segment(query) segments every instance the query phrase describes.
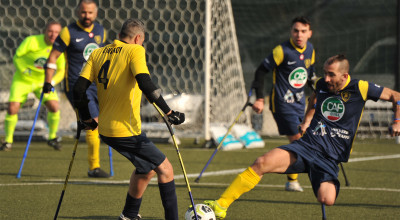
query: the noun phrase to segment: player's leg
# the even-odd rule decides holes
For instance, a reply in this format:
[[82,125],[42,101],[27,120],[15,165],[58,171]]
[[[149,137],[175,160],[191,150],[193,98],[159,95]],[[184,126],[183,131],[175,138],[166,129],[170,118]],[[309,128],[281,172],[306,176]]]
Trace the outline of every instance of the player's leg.
[[18,113],[22,103],[26,101],[28,95],[32,90],[30,84],[23,79],[19,74],[15,74],[10,88],[10,93],[7,111],[4,124],[5,139],[0,148],[0,150],[6,151],[10,151],[12,146],[15,129],[16,125],[18,121]]
[[319,202],[328,206],[330,206],[334,204],[336,199],[336,187],[333,181],[328,181],[326,182],[322,182],[318,191],[318,195],[317,196],[318,202]]
[[[48,110],[47,114],[47,118],[48,126],[49,130],[48,145],[56,150],[61,150],[62,147],[61,144],[60,138],[57,137],[57,133],[60,120],[59,99],[57,94],[56,91],[46,94],[44,94],[43,102]],[[36,93],[36,95],[40,95],[40,89],[38,89]]]
[[[303,192],[303,188],[300,185],[298,181],[298,174],[287,174],[287,182],[285,185],[285,189],[286,191]],[[287,136],[290,142],[291,143],[296,140],[300,139],[301,137],[300,133],[298,133],[294,135],[289,135]]]
[[225,218],[227,208],[237,199],[243,194],[249,191],[255,187],[261,179],[265,173],[283,173],[287,170],[289,166],[296,162],[296,156],[294,153],[279,148],[275,148],[262,156],[257,158],[255,162],[243,172],[236,177],[230,185],[224,192],[218,200],[214,201],[205,201],[205,203],[211,207],[215,212],[218,219],[222,219]]
[[165,212],[165,219],[178,219],[178,208],[176,192],[174,178],[173,168],[171,164],[168,159],[169,158],[165,158],[164,162],[154,170],[156,171],[158,178],[158,184],[161,198],[162,202]]
[[[110,146],[119,153],[128,159],[136,168],[133,172],[130,178],[129,188],[127,194],[124,207],[119,219],[123,220],[126,219],[140,219],[137,217],[140,217],[139,212],[143,194],[148,184],[152,177],[156,174],[153,170],[156,166],[151,164],[136,156],[137,151],[140,150],[137,146],[140,146],[137,136],[131,137],[123,137],[119,138],[113,137],[108,137],[100,135],[102,140],[108,145]],[[146,165],[141,165],[144,163]]]
[[[301,135],[298,130],[298,126],[301,122],[301,116],[295,113],[292,114],[274,113],[273,116],[277,124],[280,135],[286,135],[290,143],[301,138]],[[303,192],[303,188],[300,185],[298,181],[298,174],[287,174],[287,181],[285,185],[285,191]]]
[[0,150],[5,151],[10,151],[12,146],[14,133],[16,125],[18,121],[18,112],[20,108],[20,103],[18,102],[9,102],[8,105],[7,112],[5,118],[4,127],[5,135],[5,139],[0,148]]
[[139,212],[142,200],[142,197],[151,179],[156,173],[153,171],[151,171],[146,174],[142,174],[136,173],[136,170],[134,170],[131,176],[129,185],[129,189],[126,198],[124,208],[121,215],[127,218],[133,219],[134,218],[139,215]]
[[[86,140],[88,147],[88,159],[89,167],[88,176],[96,178],[107,178],[111,176],[100,168],[100,140],[98,130],[86,130]],[[97,92],[96,86],[93,84],[87,89],[86,93],[89,101],[88,105],[91,117],[98,121],[99,109],[98,105]]]

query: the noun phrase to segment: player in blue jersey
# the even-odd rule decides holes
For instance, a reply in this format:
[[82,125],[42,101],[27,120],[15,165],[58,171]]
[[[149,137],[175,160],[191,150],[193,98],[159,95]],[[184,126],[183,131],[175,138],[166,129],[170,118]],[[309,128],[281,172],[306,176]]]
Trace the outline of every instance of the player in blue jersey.
[[[98,7],[94,0],[81,0],[77,8],[78,21],[74,22],[63,29],[53,45],[53,48],[48,59],[46,73],[46,80],[51,79],[53,72],[53,64],[60,54],[64,53],[67,60],[67,73],[64,81],[65,83],[65,92],[70,103],[72,104],[74,99],[72,93],[72,89],[79,76],[83,65],[89,57],[90,53],[97,48],[104,46],[106,35],[104,28],[99,24],[94,22],[97,16]],[[110,177],[107,173],[100,168],[100,158],[99,154],[100,144],[99,134],[97,130],[88,130],[86,133],[86,141],[88,145],[88,158],[89,166],[88,177]],[[97,120],[99,113],[97,94],[97,90],[95,84],[92,84],[87,91],[87,95],[89,100],[89,107],[91,116]],[[51,85],[45,83],[44,88],[45,92],[51,90]]]
[[227,208],[244,193],[254,188],[265,173],[308,173],[314,193],[320,203],[326,205],[333,205],[339,193],[340,185],[338,178],[338,163],[348,161],[353,143],[366,101],[371,100],[377,101],[379,99],[392,102],[395,119],[392,125],[392,135],[400,136],[400,93],[369,82],[351,78],[349,74],[349,61],[342,55],[337,55],[327,59],[324,65],[325,78],[317,81],[315,90],[310,99],[303,122],[299,125],[304,135],[300,139],[289,144],[273,149],[260,157],[249,167],[243,173],[239,174],[218,200],[204,202],[210,205],[219,219],[225,219]]
[[218,219],[225,219],[227,208],[244,193],[254,188],[265,173],[307,173],[311,182],[314,193],[320,203],[326,205],[333,205],[339,193],[340,185],[338,178],[338,163],[348,161],[351,149],[366,101],[371,100],[377,101],[378,99],[393,102],[395,119],[392,125],[393,135],[400,136],[400,93],[369,82],[351,78],[349,74],[349,61],[342,55],[337,55],[327,59],[324,65],[324,79],[317,80],[315,90],[310,98],[305,117],[300,126],[301,130],[304,134],[301,138],[287,145],[281,146],[270,151],[260,157],[249,167],[243,173],[239,174],[218,200],[204,202],[212,207]]
[[[311,25],[309,20],[304,17],[297,17],[292,20],[291,34],[291,38],[287,41],[275,47],[270,55],[265,58],[256,71],[253,87],[255,88],[257,98],[253,106],[253,110],[257,113],[262,113],[264,106],[264,80],[265,76],[268,72],[272,72],[273,76],[273,84],[270,96],[270,109],[277,124],[280,135],[286,135],[291,143],[301,137],[297,128],[304,116],[305,103],[304,90],[304,86],[313,79],[316,78],[314,73],[315,53],[313,46],[308,40],[312,35]],[[287,174],[288,181],[285,186],[286,191],[297,191],[302,192],[303,190],[297,180],[299,174]]]

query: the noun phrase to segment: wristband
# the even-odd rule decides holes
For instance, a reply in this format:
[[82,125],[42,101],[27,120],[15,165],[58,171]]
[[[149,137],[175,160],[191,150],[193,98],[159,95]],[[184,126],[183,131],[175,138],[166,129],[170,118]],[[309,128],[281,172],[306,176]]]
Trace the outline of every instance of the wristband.
[[57,70],[57,65],[54,63],[46,63],[44,67],[45,68],[47,68]]
[[393,122],[394,121],[395,122],[400,121],[400,118],[394,118]]
[[395,102],[398,104],[396,105],[400,105],[400,101]]

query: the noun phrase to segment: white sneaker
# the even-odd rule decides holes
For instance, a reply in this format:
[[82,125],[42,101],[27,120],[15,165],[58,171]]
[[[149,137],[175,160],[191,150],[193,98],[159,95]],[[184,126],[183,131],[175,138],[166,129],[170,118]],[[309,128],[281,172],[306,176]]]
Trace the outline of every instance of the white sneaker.
[[296,182],[287,182],[285,186],[285,190],[288,191],[303,192],[303,188],[300,186],[299,182],[295,181]]
[[134,218],[129,218],[124,216],[122,212],[119,217],[119,220],[138,220],[142,219],[140,214],[139,214]]

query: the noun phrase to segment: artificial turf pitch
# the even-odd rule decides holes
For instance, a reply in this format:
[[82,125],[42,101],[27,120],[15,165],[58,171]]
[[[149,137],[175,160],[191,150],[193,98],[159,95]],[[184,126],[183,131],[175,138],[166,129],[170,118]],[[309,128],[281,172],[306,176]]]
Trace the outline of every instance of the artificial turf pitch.
[[[11,152],[0,152],[0,219],[52,219],[55,213],[71,158],[74,140],[64,138],[62,151],[55,151],[44,142],[32,142],[24,165],[20,180],[16,178],[27,142],[15,142]],[[400,145],[395,144],[394,138],[390,140],[368,139],[362,140],[356,139],[350,162],[343,164],[351,185],[346,188],[343,176],[340,172],[341,190],[335,205],[326,208],[327,219],[400,219]],[[72,170],[59,214],[57,219],[117,219],[124,205],[130,176],[134,168],[130,162],[113,150],[114,177],[106,179],[87,178],[87,148],[85,142],[79,142],[78,148]],[[322,219],[321,208],[313,194],[307,175],[302,173],[298,178],[305,191],[301,193],[284,191],[285,175],[267,174],[253,190],[245,194],[232,204],[228,211],[227,219]],[[266,146],[263,148],[232,151],[218,151],[198,184],[194,181],[215,149],[204,149],[201,144],[194,144],[193,140],[181,140],[179,147],[189,179],[192,193],[195,203],[200,203],[208,199],[217,199],[239,172],[250,165],[256,158],[274,147],[289,143],[285,138],[265,138]],[[176,180],[180,219],[184,219],[184,215],[190,203],[189,197],[177,155],[173,144],[155,144],[165,153],[173,165]],[[140,213],[144,219],[163,219],[163,210],[156,180],[153,180],[144,195]],[[108,146],[101,144],[101,168],[109,172]]]

